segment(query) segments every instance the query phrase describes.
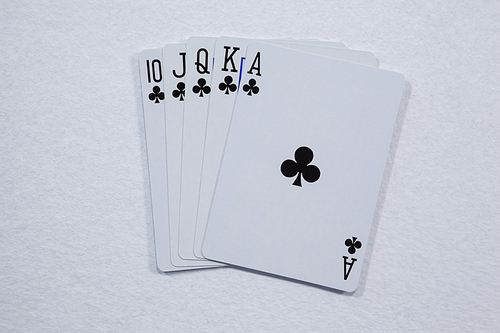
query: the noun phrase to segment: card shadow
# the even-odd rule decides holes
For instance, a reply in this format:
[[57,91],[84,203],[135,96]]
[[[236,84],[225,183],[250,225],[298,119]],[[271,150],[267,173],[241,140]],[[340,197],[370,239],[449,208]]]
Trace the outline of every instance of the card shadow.
[[354,292],[347,293],[355,297],[360,297],[363,295],[365,287],[374,246],[378,226],[383,208],[394,161],[402,130],[402,128],[406,114],[412,89],[411,84],[407,81],[405,81],[405,88],[404,88],[394,127],[393,135],[388,155],[380,189],[369,235],[368,246],[365,255],[359,282],[358,287]]

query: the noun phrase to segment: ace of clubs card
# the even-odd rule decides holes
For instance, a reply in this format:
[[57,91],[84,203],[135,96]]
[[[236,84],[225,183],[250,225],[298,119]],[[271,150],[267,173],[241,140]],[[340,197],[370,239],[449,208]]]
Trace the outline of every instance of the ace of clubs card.
[[246,58],[255,60],[246,62],[234,110],[202,250],[206,258],[345,291],[354,291],[357,287],[395,123],[405,82],[401,74],[291,50],[264,43],[255,42],[248,46]]

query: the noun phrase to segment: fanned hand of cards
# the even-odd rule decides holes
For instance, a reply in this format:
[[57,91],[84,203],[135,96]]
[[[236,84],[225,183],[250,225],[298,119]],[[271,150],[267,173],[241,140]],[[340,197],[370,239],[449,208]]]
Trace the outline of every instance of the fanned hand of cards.
[[405,83],[403,75],[377,68],[378,61],[373,53],[348,49],[341,43],[306,40],[254,40],[224,37],[217,38],[193,37],[184,43],[166,45],[163,49],[145,50],[139,57],[157,264],[159,270],[166,272],[227,266],[241,267],[345,291],[354,291],[357,287],[391,141]]

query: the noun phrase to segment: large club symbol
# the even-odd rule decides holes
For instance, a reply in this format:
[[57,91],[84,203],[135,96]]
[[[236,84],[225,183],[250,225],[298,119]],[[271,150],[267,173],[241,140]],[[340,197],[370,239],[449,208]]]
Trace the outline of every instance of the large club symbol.
[[237,88],[236,84],[232,83],[233,82],[233,78],[229,75],[224,78],[224,82],[222,82],[219,84],[219,88],[221,91],[225,91],[225,94],[229,94],[229,91],[234,92],[235,92]]
[[206,81],[204,78],[200,78],[197,82],[197,85],[193,86],[192,91],[196,94],[200,93],[199,94],[199,97],[203,97],[204,96],[203,93],[208,94],[211,92],[211,88],[208,86],[206,86]]
[[290,159],[284,161],[281,165],[281,170],[282,174],[286,177],[293,177],[297,175],[293,185],[301,187],[301,178],[303,177],[306,181],[310,183],[314,182],[318,180],[320,176],[320,170],[317,166],[313,165],[308,165],[313,159],[313,153],[311,149],[303,146],[298,148],[295,152],[295,161]]
[[158,101],[163,100],[164,100],[164,93],[159,90],[161,90],[159,86],[154,86],[152,89],[153,92],[149,94],[149,98],[150,100],[155,102],[156,103],[161,103]]

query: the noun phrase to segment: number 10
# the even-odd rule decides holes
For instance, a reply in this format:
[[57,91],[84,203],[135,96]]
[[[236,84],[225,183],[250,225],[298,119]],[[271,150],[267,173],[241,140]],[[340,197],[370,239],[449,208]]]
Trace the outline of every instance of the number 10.
[[161,64],[160,60],[156,59],[153,59],[151,63],[151,70],[149,60],[146,60],[147,73],[148,77],[148,83],[151,83],[151,73],[152,71],[153,81],[156,82],[160,82],[162,79],[162,75]]

